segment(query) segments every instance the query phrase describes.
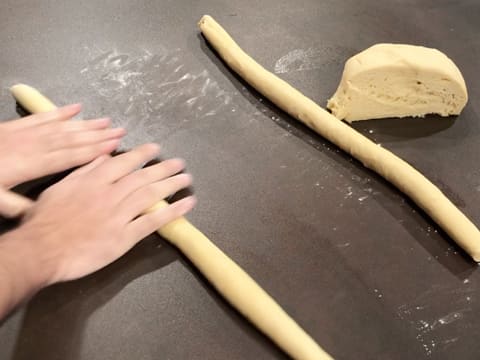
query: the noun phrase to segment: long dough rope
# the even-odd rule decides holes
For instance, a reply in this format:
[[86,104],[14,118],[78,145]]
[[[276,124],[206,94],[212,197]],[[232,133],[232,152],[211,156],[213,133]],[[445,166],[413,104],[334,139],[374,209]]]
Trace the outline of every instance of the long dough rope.
[[363,163],[363,165],[375,171],[407,195],[420,207],[454,240],[476,261],[480,261],[480,233],[476,226],[431,182],[412,166],[389,151],[379,146],[338,119],[287,83],[265,69],[242,50],[229,35],[212,17],[206,15],[199,21],[199,26],[203,34],[225,62],[239,75],[257,90],[279,107]]
[[[210,282],[233,306],[294,359],[303,360],[325,360],[332,359],[251,277],[217,247],[201,232],[186,219],[182,217],[166,225],[157,231],[163,237],[182,251],[203,274]],[[32,113],[50,111],[56,108],[54,104],[35,89],[23,84],[12,86],[11,91],[17,102]],[[165,201],[161,201],[148,211],[152,211],[168,205]]]

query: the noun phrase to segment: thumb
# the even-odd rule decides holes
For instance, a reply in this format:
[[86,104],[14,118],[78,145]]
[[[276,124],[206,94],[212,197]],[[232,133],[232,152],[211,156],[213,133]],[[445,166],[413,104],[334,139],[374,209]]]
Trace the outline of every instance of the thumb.
[[0,186],[0,215],[7,218],[14,218],[24,214],[27,210],[31,208],[34,203],[31,199],[2,188]]

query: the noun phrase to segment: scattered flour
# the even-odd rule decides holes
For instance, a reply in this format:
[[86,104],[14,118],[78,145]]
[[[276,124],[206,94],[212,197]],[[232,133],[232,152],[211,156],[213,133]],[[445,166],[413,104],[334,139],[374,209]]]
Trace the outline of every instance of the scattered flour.
[[[473,289],[467,288],[451,288],[439,286],[434,286],[420,295],[415,301],[410,304],[404,304],[399,307],[397,312],[400,319],[408,321],[417,332],[416,339],[421,345],[428,357],[436,351],[443,352],[460,339],[458,332],[462,326],[469,326],[461,323],[468,320],[468,313],[472,311],[471,304],[471,296],[466,296],[473,292]],[[440,313],[439,309],[448,310]]]
[[289,52],[276,61],[274,68],[274,72],[278,74],[283,73],[287,73],[293,71],[299,71],[310,70],[319,68],[322,64],[320,56],[321,52],[317,49],[310,48],[308,49],[295,49]]
[[231,95],[222,90],[216,82],[212,80],[206,70],[197,71],[189,70],[182,62],[182,51],[177,50],[162,50],[155,54],[145,50],[137,54],[128,54],[113,50],[107,51],[89,50],[90,55],[86,65],[80,72],[89,86],[89,98],[101,97],[108,108],[107,112],[116,125],[124,126],[128,131],[128,135],[124,142],[125,146],[129,147],[161,137],[165,137],[179,131],[187,131],[196,127],[208,126],[208,122],[199,120],[216,115],[219,110],[231,103]]

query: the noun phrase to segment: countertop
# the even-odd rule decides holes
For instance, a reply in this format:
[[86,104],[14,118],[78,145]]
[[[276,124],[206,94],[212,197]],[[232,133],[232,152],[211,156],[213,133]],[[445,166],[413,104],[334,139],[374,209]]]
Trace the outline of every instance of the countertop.
[[[202,37],[196,25],[202,14],[211,14],[253,58],[323,106],[338,86],[345,59],[373,44],[383,42],[419,44],[440,49],[455,61],[465,77],[471,100],[458,118],[390,119],[361,122],[353,127],[414,165],[443,190],[476,224],[480,224],[480,117],[480,21],[480,2],[441,0],[357,0],[159,1],[21,1],[3,0],[0,6],[0,119],[19,117],[7,87],[20,81],[35,86],[58,104],[83,102],[85,118],[112,116],[115,124],[125,126],[130,133],[122,146],[126,149],[151,140],[162,144],[164,157],[180,156],[188,161],[188,171],[194,175],[198,207],[187,217],[268,291],[301,326],[335,359],[478,359],[480,355],[480,278],[477,266],[429,218],[396,189],[318,135],[280,111],[226,68]],[[152,234],[116,263],[89,277],[45,289],[3,322],[0,328],[0,359],[31,359],[284,359],[288,358],[223,300],[186,258],[159,237]]]

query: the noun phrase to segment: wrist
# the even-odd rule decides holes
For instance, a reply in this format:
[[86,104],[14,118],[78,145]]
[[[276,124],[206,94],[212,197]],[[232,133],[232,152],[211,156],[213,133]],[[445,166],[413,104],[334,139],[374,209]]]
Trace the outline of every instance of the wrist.
[[52,267],[44,256],[41,249],[37,249],[35,236],[25,225],[20,227],[7,233],[0,238],[0,255],[2,272],[6,272],[9,277],[15,281],[15,286],[18,292],[23,292],[25,297],[31,295],[52,283],[53,273]]

